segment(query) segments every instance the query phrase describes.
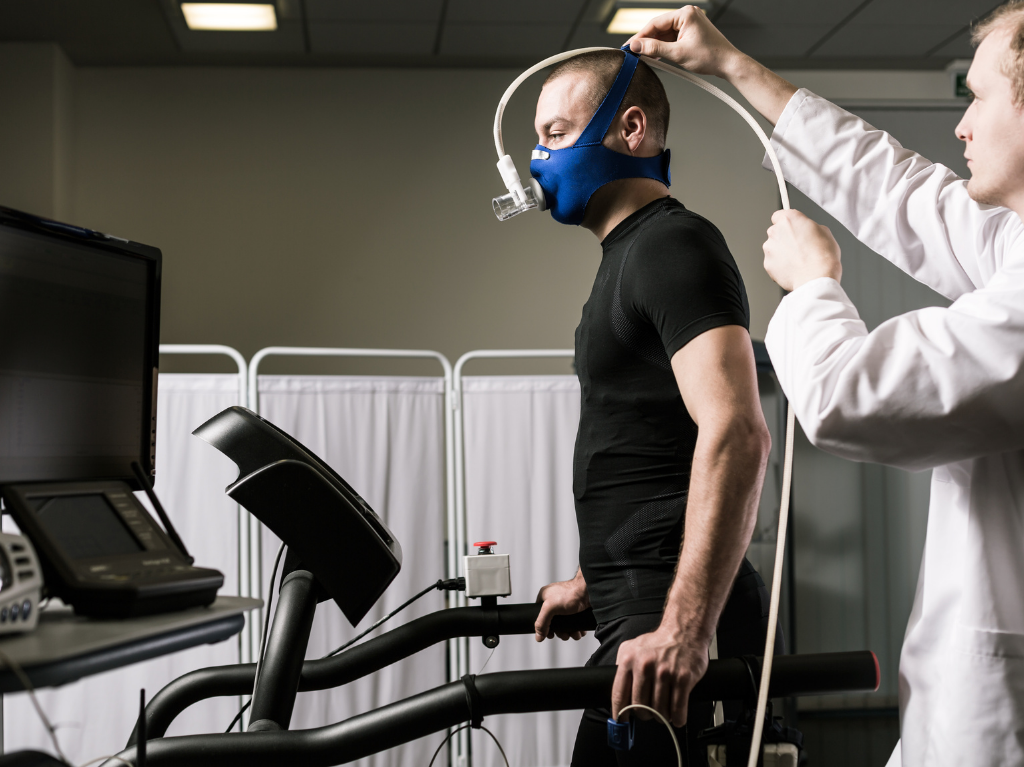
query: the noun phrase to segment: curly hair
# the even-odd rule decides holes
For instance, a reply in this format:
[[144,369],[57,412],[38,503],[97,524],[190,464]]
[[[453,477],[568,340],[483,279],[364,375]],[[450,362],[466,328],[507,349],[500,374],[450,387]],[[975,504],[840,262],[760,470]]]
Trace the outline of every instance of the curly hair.
[[[639,107],[647,118],[649,131],[658,148],[664,148],[669,121],[670,111],[668,99],[662,82],[650,67],[641,60],[620,105],[617,117],[633,106]],[[591,74],[590,85],[585,96],[592,111],[596,112],[614,82],[623,61],[624,53],[610,50],[592,52],[576,56],[557,65],[544,81],[544,85],[564,75],[581,72]]]
[[1024,106],[1024,0],[1009,0],[972,26],[972,42],[976,47],[993,31],[1009,28],[1010,35],[1009,51],[1002,64],[1003,73],[1011,79],[1014,95],[1015,106]]

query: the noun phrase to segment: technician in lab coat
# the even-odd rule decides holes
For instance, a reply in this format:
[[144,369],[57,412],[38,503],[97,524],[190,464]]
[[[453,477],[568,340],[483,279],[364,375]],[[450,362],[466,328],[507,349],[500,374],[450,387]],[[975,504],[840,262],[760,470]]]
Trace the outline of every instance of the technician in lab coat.
[[1005,3],[975,29],[976,54],[967,79],[975,97],[955,132],[966,144],[970,181],[902,147],[894,138],[804,89],[799,90],[733,48],[700,11],[690,6],[655,19],[632,42],[633,51],[668,59],[693,71],[727,78],[776,127],[772,138],[787,180],[824,208],[868,246],[954,302],[949,308],[926,308],[888,320],[870,334],[841,286],[840,250],[829,231],[796,212],[776,212],[764,249],[766,271],[788,292],[769,326],[766,342],[782,384],[810,441],[821,448],[849,459],[882,463],[913,470],[934,468],[924,557],[900,663],[901,741],[889,764],[913,766],[1024,765],[1024,223],[1024,1]]

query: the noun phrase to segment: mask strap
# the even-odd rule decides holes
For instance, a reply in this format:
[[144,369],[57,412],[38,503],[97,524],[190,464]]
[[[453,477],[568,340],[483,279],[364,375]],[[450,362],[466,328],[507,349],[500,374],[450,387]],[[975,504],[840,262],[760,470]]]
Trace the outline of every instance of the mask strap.
[[619,108],[632,79],[640,60],[636,54],[629,50],[624,50],[624,60],[613,84],[600,106],[583,132],[574,145],[578,147],[601,144]]

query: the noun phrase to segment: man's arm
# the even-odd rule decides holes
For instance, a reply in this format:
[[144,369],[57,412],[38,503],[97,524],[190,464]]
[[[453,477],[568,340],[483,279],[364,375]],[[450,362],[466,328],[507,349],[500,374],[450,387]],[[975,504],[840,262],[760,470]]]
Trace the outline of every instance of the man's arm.
[[963,181],[947,168],[902,147],[893,137],[868,125],[863,120],[810,93],[801,91],[734,47],[701,12],[690,6],[655,18],[630,41],[633,50],[672,61],[692,71],[722,77],[735,86],[748,101],[777,128],[771,139],[787,180],[843,224],[859,240],[923,283],[952,300],[978,286],[1024,238],[1022,222],[1007,209],[983,207],[972,200]]
[[692,466],[681,555],[658,630],[622,644],[617,655],[618,670],[612,693],[613,715],[631,702],[652,706],[678,726],[685,724],[689,692],[707,669],[709,645],[753,531],[770,442],[759,400],[755,366],[749,335],[743,327],[732,325],[711,329],[695,338],[672,356],[672,366],[685,405],[699,430]]

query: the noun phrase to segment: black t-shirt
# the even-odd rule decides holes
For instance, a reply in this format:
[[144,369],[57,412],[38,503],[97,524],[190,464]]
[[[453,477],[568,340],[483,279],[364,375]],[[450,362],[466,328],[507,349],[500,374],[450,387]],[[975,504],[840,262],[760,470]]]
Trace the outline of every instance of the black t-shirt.
[[580,563],[597,619],[602,623],[626,615],[661,611],[674,575],[682,538],[685,507],[697,429],[685,407],[670,364],[671,356],[701,333],[727,324],[749,328],[749,310],[743,281],[719,229],[668,196],[645,206],[618,225],[602,242],[603,258],[576,334],[575,361],[581,388],[581,416],[574,457],[574,494],[580,537]]

